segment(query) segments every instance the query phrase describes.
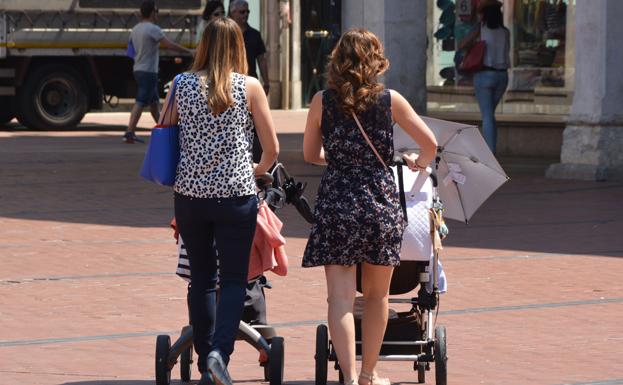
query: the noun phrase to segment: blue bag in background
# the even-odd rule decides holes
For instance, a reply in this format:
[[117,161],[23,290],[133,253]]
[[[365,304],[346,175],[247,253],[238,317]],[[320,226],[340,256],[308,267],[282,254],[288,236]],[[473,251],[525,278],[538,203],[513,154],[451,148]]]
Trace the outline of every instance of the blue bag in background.
[[126,56],[134,60],[136,53],[131,37],[128,42],[128,45],[126,51]]

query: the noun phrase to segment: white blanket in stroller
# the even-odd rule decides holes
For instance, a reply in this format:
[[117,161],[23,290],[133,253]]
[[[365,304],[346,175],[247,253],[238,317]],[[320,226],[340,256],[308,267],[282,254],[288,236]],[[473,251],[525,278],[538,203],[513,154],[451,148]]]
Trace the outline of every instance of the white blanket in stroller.
[[[430,261],[427,271],[430,273],[431,268],[434,258],[431,233],[429,209],[432,207],[433,199],[433,187],[429,172],[414,172],[403,166],[403,179],[408,223],[404,231],[400,255],[400,259],[404,261]],[[438,260],[438,286],[441,293],[447,292],[447,281],[440,262]],[[397,171],[396,167],[392,167],[396,182],[398,179]],[[432,292],[432,278],[427,286],[428,291]]]
[[188,258],[185,246],[182,239],[180,234],[178,241],[178,264],[176,270],[176,274],[183,279],[188,282],[190,282],[190,267]]

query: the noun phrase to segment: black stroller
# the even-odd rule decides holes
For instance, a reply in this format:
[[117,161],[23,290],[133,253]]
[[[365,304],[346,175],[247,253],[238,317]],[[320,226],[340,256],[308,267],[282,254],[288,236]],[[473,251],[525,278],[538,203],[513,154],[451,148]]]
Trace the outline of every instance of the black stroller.
[[[378,361],[406,361],[413,362],[413,369],[418,373],[418,383],[424,383],[426,371],[430,369],[431,361],[435,364],[436,385],[447,385],[446,330],[444,326],[435,325],[440,293],[438,284],[439,252],[441,248],[441,238],[439,231],[443,222],[441,214],[443,208],[435,193],[434,187],[433,206],[429,211],[431,223],[433,254],[430,261],[403,261],[394,270],[390,286],[390,296],[389,303],[402,304],[411,304],[409,311],[397,312],[389,318]],[[335,361],[335,369],[339,371],[339,382],[344,382],[335,350],[328,335],[328,329],[325,324],[317,325],[316,336],[315,365],[315,385],[327,385],[328,361]],[[355,334],[357,359],[361,359],[361,318],[355,311]],[[402,208],[405,209],[404,191],[401,166],[398,167]],[[416,298],[391,298],[391,295],[407,294],[420,286]],[[361,293],[361,267],[357,266],[357,290]],[[436,187],[436,178],[431,174],[433,186]],[[431,287],[432,282],[432,291],[427,290],[427,283]],[[427,268],[432,262],[432,268]]]
[[[266,307],[264,289],[272,288],[265,276],[260,276],[248,282],[244,311],[236,339],[245,341],[255,348],[259,353],[259,362],[264,371],[264,379],[269,381],[270,385],[281,385],[283,381],[284,363],[284,339],[276,334],[276,330],[267,324],[266,317]],[[293,204],[301,215],[308,221],[313,221],[313,216],[308,201],[303,195],[306,184],[297,182],[288,173],[282,164],[278,163],[264,176],[255,180],[259,189],[258,196],[264,202],[274,211],[282,207],[286,204]],[[191,380],[193,352],[192,325],[189,318],[189,324],[183,327],[179,337],[172,345],[170,335],[158,335],[156,341],[155,364],[156,385],[170,385],[171,379],[171,372],[179,357],[181,381],[187,382]],[[184,254],[183,245],[179,261],[183,264]],[[185,273],[178,268],[178,274],[184,278]]]

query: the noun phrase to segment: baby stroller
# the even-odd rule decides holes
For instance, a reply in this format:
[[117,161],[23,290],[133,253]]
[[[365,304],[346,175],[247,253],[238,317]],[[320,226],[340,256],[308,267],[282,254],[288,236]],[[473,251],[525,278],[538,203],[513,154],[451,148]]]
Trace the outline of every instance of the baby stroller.
[[[390,286],[390,304],[409,304],[410,310],[399,312],[390,309],[390,315],[380,352],[379,361],[406,361],[413,362],[413,369],[418,373],[418,383],[424,383],[426,371],[430,369],[430,362],[435,363],[436,385],[446,385],[447,378],[446,329],[441,325],[435,325],[440,293],[445,291],[445,276],[440,272],[439,253],[442,236],[447,232],[441,216],[443,207],[436,194],[436,178],[432,174],[430,179],[432,198],[426,209],[430,216],[430,259],[422,261],[402,260],[400,265],[394,269]],[[326,385],[328,362],[335,361],[335,369],[339,371],[339,382],[344,382],[335,350],[328,335],[328,329],[325,324],[317,325],[316,336],[315,365],[315,385]],[[357,359],[361,359],[361,315],[357,310],[358,304],[356,300],[355,311],[355,334]],[[402,178],[402,167],[398,166],[397,171],[400,188],[401,203],[405,214],[407,213]],[[410,298],[392,298],[391,296],[409,293],[418,287],[417,296]],[[361,278],[361,267],[357,266],[357,291],[362,293]]]
[[[264,379],[269,381],[270,385],[281,385],[283,380],[284,362],[284,339],[276,334],[276,330],[266,323],[266,306],[264,289],[272,288],[265,276],[261,275],[248,282],[244,310],[236,339],[245,341],[255,348],[259,354],[259,363],[264,371]],[[304,218],[309,221],[314,219],[307,200],[303,195],[306,184],[297,182],[288,173],[282,164],[278,163],[270,172],[256,180],[260,202],[265,202],[273,212],[287,204],[293,204]],[[156,385],[170,385],[171,379],[171,372],[179,357],[181,381],[188,383],[191,379],[193,356],[193,348],[192,327],[189,315],[189,324],[182,328],[179,338],[172,345],[170,335],[158,335],[156,341],[155,363]],[[188,259],[182,242],[180,242],[180,256],[176,272],[178,276],[189,282],[188,289],[191,285]]]

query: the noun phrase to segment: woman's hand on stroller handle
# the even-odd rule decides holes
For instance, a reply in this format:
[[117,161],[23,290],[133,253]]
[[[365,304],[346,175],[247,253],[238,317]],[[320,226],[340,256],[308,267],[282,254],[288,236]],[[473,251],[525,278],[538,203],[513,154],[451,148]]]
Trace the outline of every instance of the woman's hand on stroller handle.
[[274,178],[270,173],[266,172],[267,173],[259,174],[255,174],[255,179],[256,185],[259,190],[265,190],[273,184]]
[[422,165],[418,163],[419,155],[413,152],[408,152],[410,153],[403,153],[402,155],[402,159],[410,170],[415,172],[423,170],[426,170],[427,166],[428,165]]

